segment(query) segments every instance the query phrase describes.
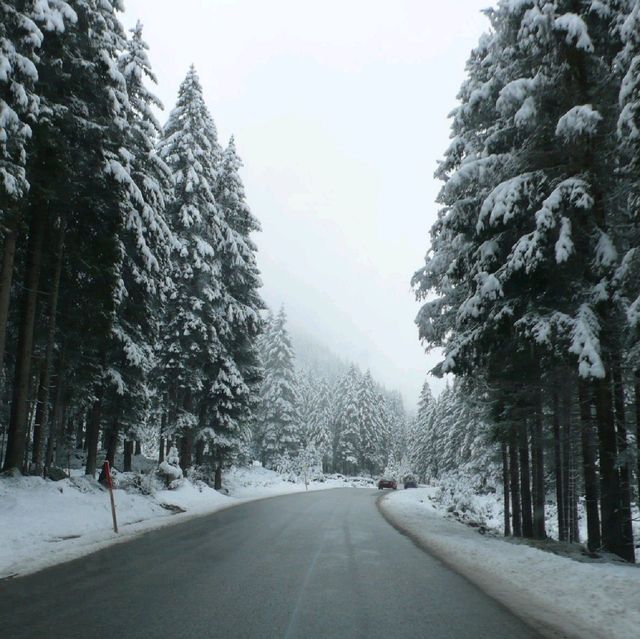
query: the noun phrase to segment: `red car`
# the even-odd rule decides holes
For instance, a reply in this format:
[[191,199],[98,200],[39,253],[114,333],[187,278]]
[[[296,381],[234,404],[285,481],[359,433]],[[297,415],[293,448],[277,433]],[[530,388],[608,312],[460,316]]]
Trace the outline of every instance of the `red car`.
[[381,478],[378,483],[378,489],[383,490],[381,489],[390,488],[396,491],[397,487],[397,484],[395,480],[391,479],[387,479]]

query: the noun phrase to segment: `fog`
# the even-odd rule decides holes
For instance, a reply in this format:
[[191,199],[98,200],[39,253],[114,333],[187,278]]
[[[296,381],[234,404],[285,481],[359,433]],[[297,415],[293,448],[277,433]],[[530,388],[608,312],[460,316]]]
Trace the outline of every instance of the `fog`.
[[[264,229],[257,239],[266,302],[274,308],[284,303],[292,325],[314,336],[340,356],[354,361],[390,388],[400,390],[411,408],[427,372],[438,360],[437,352],[425,356],[413,321],[418,309],[408,281],[421,264],[428,246],[428,230],[437,215],[438,182],[431,176],[449,141],[449,114],[464,76],[464,61],[489,23],[480,11],[489,1],[377,0],[180,0],[126,0],[125,24],[132,27],[138,17],[144,24],[151,60],[159,82],[156,92],[170,111],[179,85],[191,63],[195,63],[223,145],[233,133],[245,165],[243,174],[249,202]],[[442,388],[442,380],[431,380],[435,391]]]

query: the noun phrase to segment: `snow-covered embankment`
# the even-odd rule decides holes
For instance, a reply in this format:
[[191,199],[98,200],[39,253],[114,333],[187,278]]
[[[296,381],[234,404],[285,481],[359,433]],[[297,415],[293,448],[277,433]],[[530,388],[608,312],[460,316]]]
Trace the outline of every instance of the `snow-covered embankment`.
[[640,635],[640,567],[620,564],[598,563],[583,563],[521,544],[514,544],[496,537],[480,535],[477,530],[446,518],[437,511],[430,499],[434,490],[428,487],[388,494],[380,502],[380,509],[390,522],[413,538],[416,542],[475,583],[514,612],[549,636],[585,639],[629,639]]
[[[120,533],[113,533],[108,493],[95,481],[80,475],[55,482],[37,477],[0,477],[0,579],[29,573],[95,552],[110,545],[128,540],[144,532],[169,525],[183,522],[192,517],[208,514],[255,499],[305,491],[305,483],[289,481],[277,473],[260,467],[231,469],[224,477],[225,494],[214,490],[204,483],[183,480],[172,490],[166,490],[153,474],[118,474],[115,478],[117,488],[114,492]],[[309,484],[308,490],[315,490],[360,485],[349,478],[327,477]]]

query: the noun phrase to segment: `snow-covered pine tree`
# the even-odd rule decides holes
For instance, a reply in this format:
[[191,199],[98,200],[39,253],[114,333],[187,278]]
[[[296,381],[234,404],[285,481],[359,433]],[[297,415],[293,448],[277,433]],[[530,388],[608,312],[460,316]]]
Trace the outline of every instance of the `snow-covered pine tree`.
[[114,324],[106,358],[109,383],[106,393],[105,417],[109,426],[107,458],[113,466],[119,433],[125,433],[125,470],[131,470],[131,457],[137,426],[144,422],[152,392],[149,386],[149,374],[154,367],[161,304],[172,283],[167,277],[174,240],[165,218],[165,207],[173,185],[171,171],[155,150],[162,130],[152,111],[153,107],[162,108],[160,101],[146,88],[145,81],[156,82],[147,54],[148,47],[142,38],[142,25],[138,22],[126,44],[126,48],[118,60],[118,67],[126,82],[128,103],[126,138],[116,157],[110,160],[110,169],[121,184],[125,195],[121,204],[122,223],[119,234],[119,275]]
[[[75,2],[72,11],[63,3],[48,3],[64,13],[41,12],[46,3],[37,3],[31,7],[33,18],[49,28],[38,53],[38,80],[34,88],[40,100],[39,118],[34,125],[27,158],[27,178],[31,187],[25,217],[29,238],[27,247],[17,344],[10,432],[15,435],[8,450],[5,467],[20,466],[24,447],[26,415],[34,340],[35,313],[38,291],[47,287],[51,292],[47,323],[47,343],[55,336],[56,307],[54,303],[57,276],[69,269],[75,281],[83,280],[90,295],[82,300],[84,317],[90,327],[80,347],[91,352],[96,405],[100,403],[103,369],[101,356],[112,322],[116,283],[117,235],[120,218],[117,214],[121,191],[109,170],[109,162],[121,148],[126,124],[127,99],[125,82],[117,70],[116,59],[123,46],[123,29],[117,18],[120,2]],[[99,410],[91,422],[87,472],[95,468],[95,451],[99,426]],[[51,268],[43,271],[49,281],[42,281],[43,267],[48,258]],[[64,246],[67,258],[60,269],[53,266],[62,260]],[[52,241],[44,243],[47,233]],[[88,318],[86,308],[92,309]]]
[[[17,3],[3,0],[0,4],[0,112],[2,116],[0,123],[0,203],[0,234],[3,246],[2,263],[0,275],[0,379],[3,372],[7,322],[10,299],[10,293],[19,224],[26,194],[29,188],[25,167],[28,142],[31,137],[31,125],[37,120],[40,100],[34,89],[38,76],[37,67],[38,57],[37,53],[43,41],[44,33],[31,15],[21,10]],[[43,2],[40,10],[43,18],[53,9],[47,2]],[[59,20],[59,27],[64,28],[64,20]],[[73,15],[69,9],[69,19]]]
[[367,371],[361,379],[356,395],[357,409],[358,445],[357,451],[358,455],[358,465],[361,470],[366,470],[372,475],[387,464],[381,456],[381,448],[380,444],[382,437],[383,421],[382,417],[384,400],[376,391],[370,371]]
[[[615,121],[611,108],[618,72],[615,61],[621,3],[591,8],[574,2],[505,2],[490,13],[494,33],[484,38],[468,64],[469,79],[461,91],[461,105],[454,114],[454,140],[438,173],[445,181],[439,200],[445,207],[432,232],[432,254],[414,280],[421,295],[434,290],[439,297],[424,306],[418,318],[422,338],[445,347],[446,356],[440,370],[462,374],[482,370],[493,388],[506,397],[510,380],[518,378],[530,387],[529,410],[535,416],[532,437],[535,535],[544,536],[543,413],[541,399],[544,385],[554,385],[553,373],[577,387],[567,369],[592,385],[599,402],[600,456],[607,489],[603,491],[606,547],[629,558],[629,526],[623,522],[626,505],[617,511],[614,504],[625,500],[613,462],[616,451],[612,406],[604,401],[619,347],[614,329],[616,311],[611,284],[618,253],[610,229],[617,211],[609,161],[615,142]],[[525,430],[521,453],[529,446]],[[585,475],[593,464],[585,461]]]
[[262,383],[260,416],[262,435],[262,451],[263,463],[270,465],[276,457],[285,453],[294,454],[299,446],[300,416],[298,410],[299,399],[297,393],[294,354],[286,326],[286,314],[283,306],[270,323],[262,343],[263,353],[264,378]]
[[326,472],[330,468],[332,460],[331,437],[331,423],[332,419],[331,400],[331,396],[328,384],[324,378],[320,378],[316,385],[316,390],[313,401],[309,424],[309,440],[319,452],[322,457],[323,468]]
[[355,365],[352,365],[340,385],[338,400],[336,404],[336,426],[334,444],[334,465],[346,474],[352,474],[358,471],[358,453],[360,449],[360,439],[358,397],[362,374]]
[[222,221],[222,243],[218,251],[221,259],[221,273],[224,289],[228,333],[224,337],[217,375],[213,383],[210,410],[213,419],[215,436],[210,443],[218,472],[223,464],[227,464],[247,445],[255,422],[255,414],[259,401],[260,380],[262,376],[258,351],[258,342],[262,329],[260,313],[265,306],[259,294],[261,281],[256,259],[257,248],[251,235],[260,230],[260,225],[247,205],[243,184],[239,172],[242,166],[232,137],[221,158],[216,189],[216,202]]
[[311,435],[311,424],[315,398],[315,389],[311,375],[304,371],[297,371],[297,380],[298,410],[300,418],[300,425],[299,434],[301,447],[305,448],[312,442]]
[[391,392],[385,400],[385,407],[384,422],[382,428],[382,436],[380,439],[381,449],[380,454],[385,462],[388,458],[393,457],[398,463],[404,458],[406,458],[409,443],[408,420],[402,396],[399,392]]
[[619,94],[618,138],[620,147],[621,165],[620,173],[624,177],[621,199],[626,202],[622,209],[623,218],[621,228],[625,230],[620,234],[619,241],[621,260],[614,279],[625,314],[628,326],[626,367],[633,372],[632,387],[636,407],[635,422],[637,495],[640,501],[640,364],[640,266],[640,162],[640,2],[629,2],[630,9],[620,29],[623,47],[617,59],[624,73]]
[[[192,450],[198,428],[203,426],[202,418],[208,408],[207,403],[218,375],[216,365],[224,350],[223,341],[229,334],[228,320],[225,314],[225,294],[221,275],[222,265],[217,250],[224,241],[223,220],[216,204],[215,195],[221,151],[217,139],[217,131],[205,103],[200,83],[195,68],[191,67],[180,87],[177,103],[168,120],[159,148],[160,156],[171,169],[174,181],[174,193],[167,207],[167,219],[179,246],[173,258],[173,289],[167,302],[163,325],[161,366],[169,407],[169,427],[177,427],[181,442],[181,466],[186,469],[192,465]],[[235,383],[236,371],[228,371],[230,382]]]

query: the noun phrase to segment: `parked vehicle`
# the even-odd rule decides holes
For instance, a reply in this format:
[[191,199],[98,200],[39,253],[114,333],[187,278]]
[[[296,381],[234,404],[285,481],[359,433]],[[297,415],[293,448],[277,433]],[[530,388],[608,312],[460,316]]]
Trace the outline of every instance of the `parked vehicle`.
[[417,488],[418,484],[416,478],[410,475],[405,477],[403,481],[404,487],[405,489],[410,488]]
[[383,490],[381,489],[390,488],[396,491],[397,487],[397,484],[395,480],[391,479],[389,479],[381,478],[378,482],[378,489]]

